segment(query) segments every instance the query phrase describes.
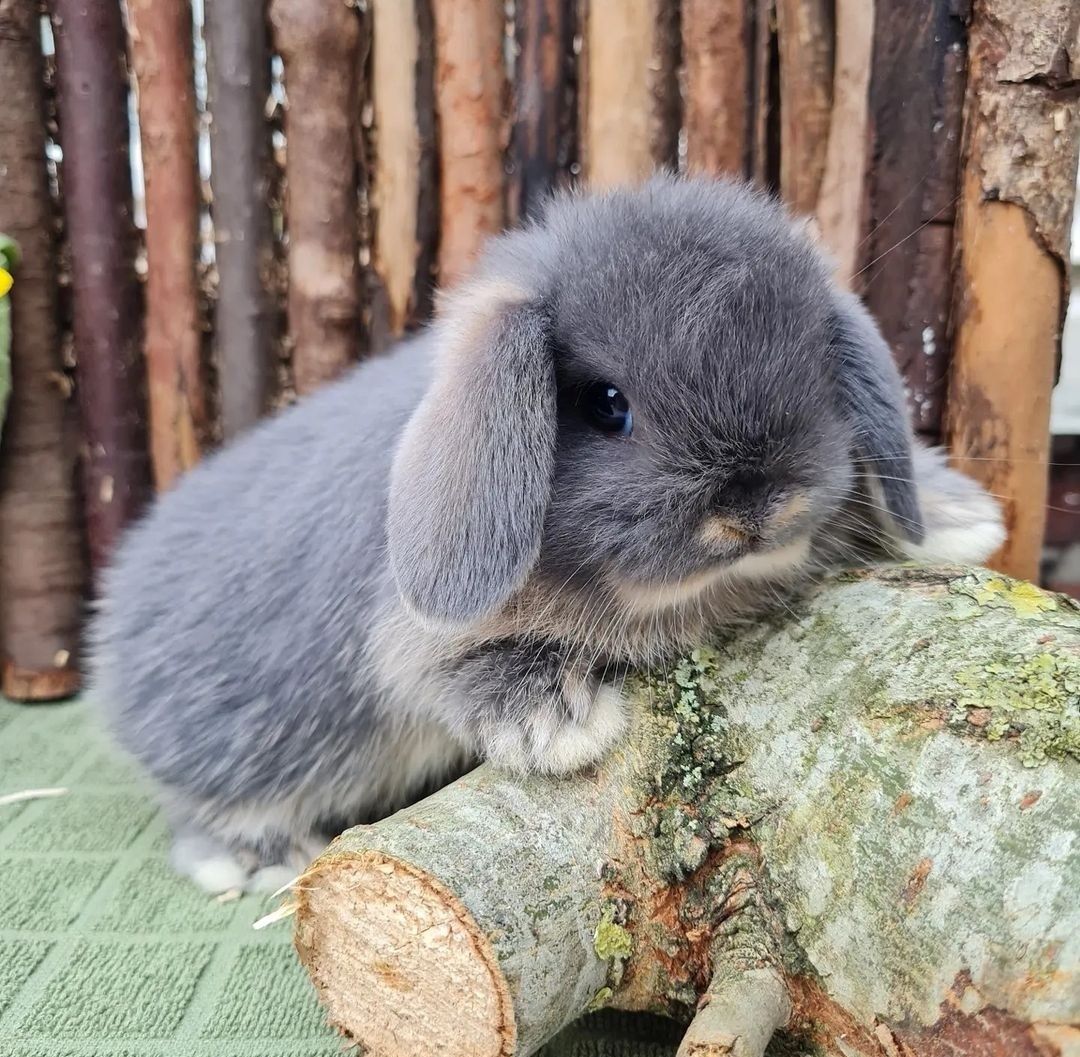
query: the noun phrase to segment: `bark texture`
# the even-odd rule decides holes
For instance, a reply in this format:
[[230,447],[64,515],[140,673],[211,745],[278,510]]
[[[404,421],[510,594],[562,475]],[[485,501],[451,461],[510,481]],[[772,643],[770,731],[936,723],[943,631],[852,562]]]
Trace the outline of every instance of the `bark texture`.
[[395,3],[373,5],[372,90],[374,124],[370,184],[373,224],[372,270],[375,278],[372,311],[371,340],[373,348],[381,348],[424,319],[430,310],[438,229],[438,166],[434,110],[434,58],[430,0],[401,0]]
[[833,92],[834,28],[832,0],[777,0],[776,6],[780,67],[781,112],[780,117],[780,191],[785,200],[798,212],[811,213],[816,207],[825,165]]
[[79,684],[77,649],[84,576],[76,490],[76,456],[69,382],[63,368],[58,330],[56,257],[52,237],[53,226],[45,168],[45,112],[37,4],[31,0],[0,0],[0,143],[4,160],[0,167],[0,231],[18,241],[21,260],[15,282],[8,295],[11,318],[11,390],[0,451],[0,692],[17,700],[46,700],[74,694]]
[[54,0],[52,14],[57,60],[58,106],[61,143],[64,153],[64,202],[71,256],[73,323],[79,403],[84,444],[82,454],[84,504],[90,565],[95,574],[106,565],[124,527],[138,514],[149,497],[151,476],[146,441],[144,365],[142,355],[142,297],[134,269],[135,242],[129,157],[128,92],[124,29],[119,0],[88,4],[83,0]]
[[515,38],[517,53],[515,68],[514,121],[511,145],[512,176],[509,183],[508,218],[513,221],[531,216],[549,192],[568,179],[574,136],[574,103],[572,53],[575,0],[519,0],[515,6]]
[[691,172],[745,175],[748,171],[751,105],[750,34],[752,23],[752,0],[684,0],[681,15],[682,44],[684,75],[687,164]]
[[227,441],[255,424],[269,405],[273,372],[274,311],[269,292],[274,261],[268,195],[271,182],[270,135],[264,115],[270,88],[268,37],[262,3],[239,0],[212,0],[204,6],[209,105],[211,113],[211,185],[217,279],[217,295],[214,323],[221,429]]
[[754,0],[754,22],[752,52],[752,131],[750,169],[752,179],[763,188],[778,192],[780,177],[780,87],[776,0]]
[[502,229],[505,217],[503,182],[503,151],[506,140],[504,106],[507,90],[503,53],[504,19],[503,4],[497,0],[431,0],[434,17],[436,69],[435,89],[439,128],[441,233],[438,262],[441,285],[450,286],[465,274],[486,238]]
[[868,106],[872,136],[870,165],[867,171],[867,227],[859,283],[906,379],[914,425],[928,440],[939,441],[949,358],[950,285],[965,81],[965,24],[956,0],[938,0],[914,6],[901,0],[876,0],[872,79]]
[[342,0],[313,4],[308,0],[271,0],[269,7],[275,46],[284,61],[288,108],[286,112],[286,211],[288,234],[288,324],[295,391],[301,396],[336,378],[356,359],[360,335],[359,237],[357,218],[357,165],[356,132],[360,117],[361,23],[355,8]]
[[208,434],[208,413],[201,366],[202,333],[196,267],[199,215],[199,196],[196,162],[196,116],[192,78],[192,12],[186,0],[168,3],[152,0],[128,0],[130,47],[136,80],[145,192],[147,262],[145,355],[148,387],[150,450],[156,486],[160,491],[171,486],[182,472],[194,465]]
[[958,466],[1003,498],[1009,539],[991,562],[1011,574],[1034,578],[1037,574],[1045,523],[1050,399],[1067,296],[1068,239],[1075,189],[1080,130],[1076,98],[1080,9],[1069,0],[1032,5],[1023,0],[976,0],[970,32],[961,207],[958,230],[959,266],[955,296],[958,316],[950,382],[948,434]]
[[1047,1056],[1080,1040],[1080,930],[1077,783],[1080,779],[1080,611],[1074,602],[984,571],[895,569],[849,576],[823,586],[779,618],[702,647],[665,670],[631,680],[636,727],[621,747],[594,771],[566,779],[514,778],[485,766],[391,819],[344,833],[296,884],[296,945],[334,1022],[378,1057],[528,1054],[586,1009],[608,1006],[690,1017],[699,1010],[683,1054],[761,1053],[773,1028],[785,1024],[790,1050],[848,1057]]
[[591,188],[636,183],[648,177],[659,166],[676,167],[680,116],[677,64],[679,45],[679,9],[674,0],[585,0],[583,33],[585,53],[582,128],[583,170]]

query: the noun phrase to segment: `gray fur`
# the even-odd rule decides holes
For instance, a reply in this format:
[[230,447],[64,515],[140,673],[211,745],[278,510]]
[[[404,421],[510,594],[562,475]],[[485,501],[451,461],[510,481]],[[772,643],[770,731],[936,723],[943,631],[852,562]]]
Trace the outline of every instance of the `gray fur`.
[[[225,846],[245,868],[303,858],[324,829],[390,809],[479,754],[514,767],[564,772],[596,760],[619,735],[626,718],[616,684],[623,665],[662,657],[722,624],[748,619],[830,565],[901,553],[919,542],[930,557],[937,527],[950,533],[950,558],[983,559],[1001,537],[994,503],[930,452],[912,452],[895,368],[869,316],[832,285],[826,263],[778,205],[739,185],[663,177],[638,190],[555,200],[537,224],[493,241],[473,277],[448,298],[434,327],[266,423],[192,472],[130,531],[109,574],[93,634],[99,698],[117,738],[159,782],[180,835],[173,861],[210,888]],[[602,435],[584,423],[576,402],[584,384],[597,379],[617,384],[633,405],[636,429],[629,439]]]

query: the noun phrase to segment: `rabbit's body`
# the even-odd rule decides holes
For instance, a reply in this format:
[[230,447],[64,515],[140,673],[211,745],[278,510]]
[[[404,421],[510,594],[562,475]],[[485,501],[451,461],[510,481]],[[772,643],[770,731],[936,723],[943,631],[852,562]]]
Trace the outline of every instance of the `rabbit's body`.
[[383,812],[480,754],[508,766],[562,772],[593,762],[620,735],[627,717],[616,683],[623,665],[661,658],[722,626],[775,607],[792,587],[830,566],[933,545],[939,531],[949,558],[980,560],[1001,541],[1000,519],[990,499],[928,451],[912,450],[895,367],[858,304],[833,289],[823,261],[777,207],[737,186],[664,180],[602,199],[563,200],[540,227],[500,239],[433,329],[276,417],[194,470],[130,532],[108,577],[94,638],[99,698],[117,737],[161,785],[177,832],[174,863],[209,889],[240,885],[253,867],[308,858],[331,826]]

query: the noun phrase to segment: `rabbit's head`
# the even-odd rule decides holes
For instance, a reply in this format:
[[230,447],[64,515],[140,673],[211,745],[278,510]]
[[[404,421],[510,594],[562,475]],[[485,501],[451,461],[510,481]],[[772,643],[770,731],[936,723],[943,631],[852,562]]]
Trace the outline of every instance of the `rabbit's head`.
[[393,466],[388,529],[391,558],[402,598],[423,619],[463,627],[494,614],[534,576],[551,585],[598,585],[636,610],[681,603],[718,579],[788,577],[807,565],[815,536],[849,495],[858,464],[874,475],[889,530],[912,541],[922,534],[911,470],[911,440],[899,378],[883,339],[856,299],[835,287],[827,265],[801,226],[769,199],[735,183],[660,177],[638,189],[554,200],[538,223],[493,241],[472,278],[446,298],[436,328],[439,359],[434,382],[407,427]]

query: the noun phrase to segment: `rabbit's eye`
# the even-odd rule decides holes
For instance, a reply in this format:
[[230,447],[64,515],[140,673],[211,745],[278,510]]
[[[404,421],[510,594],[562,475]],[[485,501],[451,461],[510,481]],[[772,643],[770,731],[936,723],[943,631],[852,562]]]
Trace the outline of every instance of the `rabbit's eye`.
[[630,436],[633,426],[633,416],[628,402],[622,393],[614,386],[606,382],[597,382],[590,385],[583,393],[582,408],[586,418],[592,426],[605,433]]

